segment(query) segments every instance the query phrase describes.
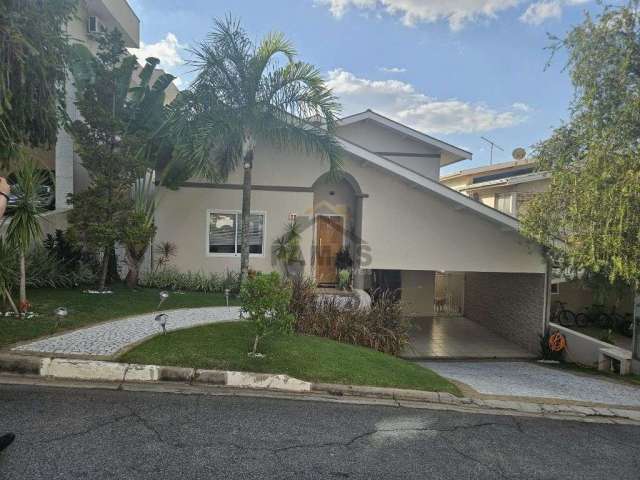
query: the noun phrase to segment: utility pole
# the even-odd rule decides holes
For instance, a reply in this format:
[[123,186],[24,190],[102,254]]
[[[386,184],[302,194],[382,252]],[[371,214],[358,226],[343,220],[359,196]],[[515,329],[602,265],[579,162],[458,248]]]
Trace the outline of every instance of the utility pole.
[[494,147],[502,151],[504,151],[504,149],[493,141],[483,136],[480,138],[490,144],[490,165],[494,164],[493,163],[493,155]]

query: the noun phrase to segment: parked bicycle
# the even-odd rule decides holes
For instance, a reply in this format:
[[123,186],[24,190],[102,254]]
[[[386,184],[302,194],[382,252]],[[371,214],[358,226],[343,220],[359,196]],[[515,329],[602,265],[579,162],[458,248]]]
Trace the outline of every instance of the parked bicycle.
[[576,314],[572,311],[566,308],[566,302],[558,301],[554,310],[551,321],[559,324],[566,327],[577,325]]
[[612,310],[610,314],[611,322],[611,326],[615,332],[628,337],[633,337],[633,315],[630,313],[620,314],[615,311],[615,307],[612,307]]
[[585,308],[585,312],[581,312],[576,315],[576,324],[579,326],[584,326],[593,325],[604,329],[608,329],[612,327],[612,318],[604,310],[604,306],[600,304],[594,304]]

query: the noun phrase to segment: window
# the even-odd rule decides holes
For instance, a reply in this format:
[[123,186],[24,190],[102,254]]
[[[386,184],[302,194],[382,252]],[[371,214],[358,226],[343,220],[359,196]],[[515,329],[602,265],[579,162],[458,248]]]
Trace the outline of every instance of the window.
[[559,295],[560,291],[559,287],[559,283],[552,283],[551,286],[551,294],[554,295]]
[[514,196],[510,193],[506,194],[495,194],[495,208],[503,212],[511,215],[515,214],[514,201]]
[[[242,224],[240,212],[212,211],[208,213],[208,253],[213,255],[232,256],[240,255],[241,251],[241,236]],[[251,255],[263,255],[264,251],[264,233],[265,215],[262,213],[251,213],[249,220],[249,247]]]

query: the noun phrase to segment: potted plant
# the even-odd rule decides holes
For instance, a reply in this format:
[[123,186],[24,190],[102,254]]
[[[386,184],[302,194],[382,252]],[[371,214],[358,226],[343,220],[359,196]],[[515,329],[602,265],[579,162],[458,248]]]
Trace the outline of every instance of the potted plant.
[[351,288],[351,272],[353,265],[353,260],[350,252],[347,247],[342,247],[336,255],[335,265],[338,273],[338,288],[341,290],[346,290]]
[[300,225],[294,220],[286,226],[285,233],[275,241],[273,248],[273,255],[282,263],[284,272],[287,278],[302,275],[304,266],[304,261],[300,246],[301,234],[300,229]]

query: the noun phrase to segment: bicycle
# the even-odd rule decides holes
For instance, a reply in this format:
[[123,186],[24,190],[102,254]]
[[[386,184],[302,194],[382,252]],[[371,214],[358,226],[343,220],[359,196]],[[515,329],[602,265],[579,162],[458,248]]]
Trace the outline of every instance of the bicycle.
[[611,325],[614,331],[622,335],[629,337],[633,337],[633,317],[631,313],[625,313],[624,315],[617,313],[615,307],[612,307],[610,315],[611,321]]
[[567,302],[558,301],[551,320],[552,322],[557,323],[565,327],[568,327],[576,325],[576,317],[575,313],[570,310],[565,308]]
[[581,312],[576,315],[576,325],[584,327],[590,325],[594,325],[600,328],[607,329],[611,328],[612,324],[612,319],[607,313],[603,311],[604,306],[599,304],[594,304],[588,307],[585,307],[585,312]]

